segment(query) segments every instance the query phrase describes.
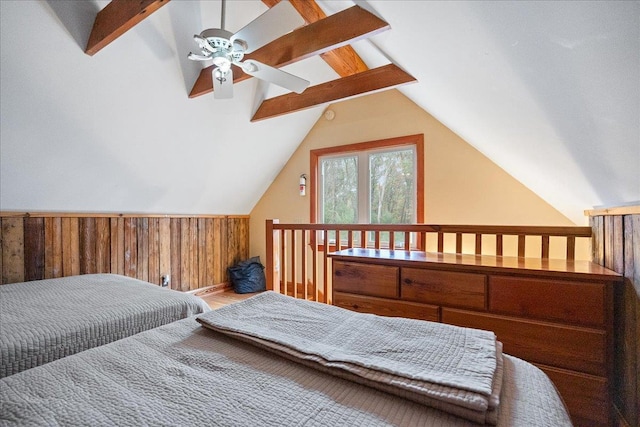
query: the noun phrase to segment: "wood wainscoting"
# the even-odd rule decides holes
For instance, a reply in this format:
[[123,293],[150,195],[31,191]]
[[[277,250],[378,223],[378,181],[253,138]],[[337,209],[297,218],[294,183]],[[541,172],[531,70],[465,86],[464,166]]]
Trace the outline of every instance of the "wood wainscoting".
[[159,284],[164,276],[170,276],[170,288],[185,291],[227,282],[227,267],[249,257],[249,216],[104,214],[0,212],[0,284],[11,283],[92,273],[115,273]]
[[623,275],[626,279],[615,288],[614,297],[615,340],[614,345],[614,403],[628,426],[640,426],[640,206],[626,206],[622,207],[587,211],[593,231],[593,261]]

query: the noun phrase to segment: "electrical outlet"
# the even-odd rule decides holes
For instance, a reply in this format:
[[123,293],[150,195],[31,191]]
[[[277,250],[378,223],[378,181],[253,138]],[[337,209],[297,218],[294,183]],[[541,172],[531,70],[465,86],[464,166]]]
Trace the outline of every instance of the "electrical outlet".
[[170,282],[170,275],[163,275],[162,278],[162,287],[166,287],[169,286]]

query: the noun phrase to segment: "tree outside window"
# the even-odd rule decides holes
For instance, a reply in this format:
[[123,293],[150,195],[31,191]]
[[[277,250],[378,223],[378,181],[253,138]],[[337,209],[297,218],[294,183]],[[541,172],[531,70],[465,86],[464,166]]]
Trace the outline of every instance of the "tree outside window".
[[[312,178],[311,187],[311,222],[334,224],[364,223],[375,224],[403,224],[423,222],[423,185],[418,185],[423,179],[423,135],[412,135],[388,140],[374,141],[311,151]],[[399,244],[404,237],[399,233],[396,237]],[[332,234],[331,241],[336,237]]]

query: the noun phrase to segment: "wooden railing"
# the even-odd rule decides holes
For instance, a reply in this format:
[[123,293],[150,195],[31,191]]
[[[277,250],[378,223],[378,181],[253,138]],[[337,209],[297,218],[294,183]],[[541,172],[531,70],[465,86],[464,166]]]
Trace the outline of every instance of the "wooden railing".
[[[481,225],[375,224],[281,224],[275,219],[266,221],[266,276],[268,289],[301,298],[330,303],[330,262],[329,253],[347,248],[362,247],[381,249],[413,250],[467,254],[524,257],[544,259],[553,258],[575,260],[577,252],[590,254],[590,243],[592,232],[590,227],[564,226],[485,226]],[[589,255],[581,258],[588,261]]]

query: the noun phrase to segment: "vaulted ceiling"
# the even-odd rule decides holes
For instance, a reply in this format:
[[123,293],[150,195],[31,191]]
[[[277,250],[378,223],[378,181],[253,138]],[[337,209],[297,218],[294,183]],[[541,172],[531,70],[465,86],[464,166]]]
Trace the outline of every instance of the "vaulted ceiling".
[[[252,121],[265,119],[338,100],[416,81],[413,77],[392,63],[370,70],[354,49],[348,44],[389,29],[388,23],[358,6],[349,7],[328,17],[314,0],[291,0],[290,2],[307,24],[246,55],[245,59],[252,59],[276,67],[281,67],[318,54],[341,78],[310,87],[301,94],[291,93],[263,100],[253,116]],[[130,0],[113,0],[97,14],[85,52],[90,55],[95,54],[171,0],[146,0],[134,2]],[[203,68],[190,93],[190,98],[204,95],[213,91],[212,73],[214,64]],[[235,67],[233,83],[252,78],[239,67]],[[273,7],[281,0],[262,0],[267,6]]]
[[[1,209],[118,211],[247,214],[330,102],[394,87],[578,224],[585,220],[581,212],[594,206],[640,202],[640,1],[541,2],[537,1],[485,1],[317,0],[317,8],[303,10],[314,2],[292,0],[308,24],[251,55],[312,82],[300,96],[238,73],[233,100],[215,100],[211,95],[211,72],[186,57],[195,47],[192,35],[220,25],[220,1],[100,0],[1,0],[0,5],[1,110],[0,199]],[[267,10],[276,0],[228,1],[226,27],[233,33]]]

